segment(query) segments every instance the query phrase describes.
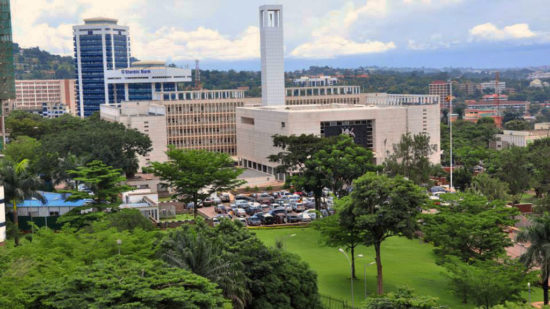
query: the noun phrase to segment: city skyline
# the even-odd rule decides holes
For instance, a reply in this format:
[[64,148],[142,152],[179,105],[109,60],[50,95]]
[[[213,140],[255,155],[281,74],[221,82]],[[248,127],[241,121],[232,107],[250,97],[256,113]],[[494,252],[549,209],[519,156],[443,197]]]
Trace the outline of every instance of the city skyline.
[[[285,36],[285,69],[292,70],[317,65],[344,67],[373,66],[406,67],[517,67],[547,65],[547,54],[550,47],[550,22],[545,17],[542,0],[512,1],[488,1],[481,3],[470,0],[351,0],[339,1],[301,1],[297,3],[289,1],[277,1],[272,4],[282,4],[285,9],[285,23],[288,30]],[[256,9],[259,5],[272,3],[253,0],[242,0],[237,3],[220,1],[174,1],[158,3],[145,0],[109,1],[69,0],[40,0],[32,1],[12,0],[14,41],[24,47],[37,46],[54,54],[72,55],[72,26],[81,23],[83,18],[99,16],[119,19],[119,24],[131,27],[132,55],[139,59],[164,60],[181,65],[191,64],[192,59],[200,59],[202,68],[259,70],[260,62],[258,17]]]

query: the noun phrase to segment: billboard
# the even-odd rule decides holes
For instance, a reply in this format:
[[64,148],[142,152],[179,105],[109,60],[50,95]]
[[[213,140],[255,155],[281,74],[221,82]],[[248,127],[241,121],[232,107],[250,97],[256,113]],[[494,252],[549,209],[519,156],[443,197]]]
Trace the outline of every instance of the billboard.
[[373,120],[350,120],[346,121],[327,121],[321,122],[321,136],[326,137],[338,136],[343,134],[351,136],[357,144],[370,149],[373,149]]

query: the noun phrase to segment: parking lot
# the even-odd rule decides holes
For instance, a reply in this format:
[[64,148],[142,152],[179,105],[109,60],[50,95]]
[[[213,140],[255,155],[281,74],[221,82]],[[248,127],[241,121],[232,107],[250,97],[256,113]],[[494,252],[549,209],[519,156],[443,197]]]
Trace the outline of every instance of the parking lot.
[[217,225],[222,218],[241,221],[244,225],[253,226],[309,222],[316,219],[320,216],[327,216],[333,213],[332,197],[322,197],[321,210],[316,212],[314,198],[300,192],[276,191],[278,192],[267,192],[251,194],[240,194],[235,196],[225,193],[210,198],[204,201],[205,206],[199,209],[204,216],[212,220],[213,225]]

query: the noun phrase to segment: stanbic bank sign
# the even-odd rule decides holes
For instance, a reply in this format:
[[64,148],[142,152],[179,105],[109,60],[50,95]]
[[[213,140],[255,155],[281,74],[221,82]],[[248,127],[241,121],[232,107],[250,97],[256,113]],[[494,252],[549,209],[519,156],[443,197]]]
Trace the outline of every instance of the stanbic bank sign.
[[131,68],[115,70],[107,70],[105,73],[105,79],[108,84],[118,84],[141,83],[178,82],[191,82],[191,69],[164,67],[157,67],[155,68]]
[[147,69],[124,69],[120,71],[122,72],[120,73],[125,74],[150,74],[151,72],[151,70]]

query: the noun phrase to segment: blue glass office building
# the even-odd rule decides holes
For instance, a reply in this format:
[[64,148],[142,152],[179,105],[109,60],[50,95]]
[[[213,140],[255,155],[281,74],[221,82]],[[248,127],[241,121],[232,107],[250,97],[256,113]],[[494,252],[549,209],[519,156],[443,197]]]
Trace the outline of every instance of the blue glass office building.
[[128,27],[117,25],[117,19],[101,18],[84,19],[84,25],[73,26],[75,59],[78,114],[82,117],[87,117],[95,112],[99,112],[99,106],[107,102],[109,95],[109,89],[105,79],[105,71],[127,68],[130,66],[130,44],[129,31]]

